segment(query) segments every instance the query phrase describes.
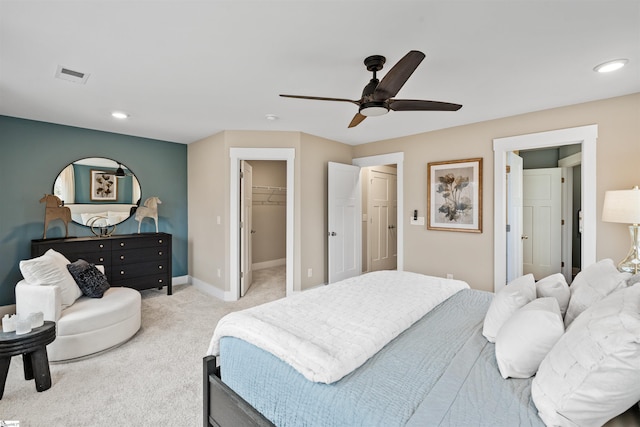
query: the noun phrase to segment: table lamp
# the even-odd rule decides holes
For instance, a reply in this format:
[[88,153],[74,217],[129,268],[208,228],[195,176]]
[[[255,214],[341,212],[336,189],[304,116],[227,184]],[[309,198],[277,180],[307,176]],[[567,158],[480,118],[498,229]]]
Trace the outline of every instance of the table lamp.
[[618,270],[635,274],[640,273],[640,235],[639,231],[640,217],[640,188],[637,186],[630,190],[626,190],[606,191],[602,216],[602,220],[606,222],[629,223],[629,230],[631,235],[632,245],[627,257],[618,264]]

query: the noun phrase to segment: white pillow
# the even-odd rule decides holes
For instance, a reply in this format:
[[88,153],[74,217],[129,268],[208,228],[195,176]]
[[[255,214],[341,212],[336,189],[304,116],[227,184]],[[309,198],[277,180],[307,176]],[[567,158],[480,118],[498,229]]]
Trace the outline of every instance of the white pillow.
[[557,299],[553,297],[537,298],[516,311],[503,325],[496,336],[495,349],[495,355],[500,372],[503,378],[528,378],[534,375],[542,361],[564,332],[564,325]]
[[553,297],[557,299],[561,315],[564,317],[569,303],[571,293],[569,287],[563,274],[557,273],[546,277],[536,282],[536,293],[538,298]]
[[615,291],[583,312],[555,345],[541,364],[532,384],[531,393],[539,414],[545,424],[557,426],[601,426],[608,420],[623,412],[640,400],[640,283],[630,287]]
[[536,298],[535,280],[532,274],[527,274],[511,281],[501,290],[495,295],[490,305],[484,320],[483,329],[483,334],[489,342],[495,342],[496,335],[501,327],[514,312]]
[[66,308],[73,304],[82,294],[82,292],[69,272],[66,266],[70,261],[63,255],[50,248],[44,255],[32,259],[20,261],[19,266],[22,274],[27,283],[34,285],[55,285],[60,288],[62,309]]
[[611,259],[604,259],[591,265],[577,275],[570,288],[571,295],[566,314],[564,319],[566,328],[584,311],[593,304],[617,289],[626,287],[626,280],[630,278],[630,273],[619,272]]

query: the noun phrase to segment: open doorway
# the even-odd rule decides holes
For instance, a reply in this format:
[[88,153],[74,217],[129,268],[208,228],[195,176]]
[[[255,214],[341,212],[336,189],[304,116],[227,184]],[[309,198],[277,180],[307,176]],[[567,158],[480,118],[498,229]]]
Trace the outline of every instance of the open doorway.
[[363,225],[362,232],[363,241],[362,248],[363,272],[367,272],[383,270],[395,270],[397,266],[397,239],[398,235],[397,222],[397,166],[393,164],[367,167],[361,168],[362,202]]
[[242,170],[240,187],[242,192],[240,213],[241,221],[241,271],[240,275],[241,287],[241,297],[250,290],[255,280],[256,287],[275,286],[285,289],[286,265],[286,208],[287,204],[286,169],[286,162],[273,160],[243,160],[241,164]]
[[295,148],[241,148],[231,147],[230,152],[230,226],[229,245],[230,249],[229,268],[230,287],[228,300],[233,301],[240,299],[241,283],[241,261],[242,249],[241,240],[242,222],[240,213],[242,197],[241,186],[239,179],[242,161],[275,160],[283,161],[286,165],[286,226],[286,235],[285,239],[286,253],[286,280],[286,295],[291,295],[293,291],[294,244],[294,171]]
[[581,198],[581,144],[572,144],[560,146],[518,151],[508,153],[507,196],[507,282],[521,275],[532,273],[537,281],[551,274],[562,273],[569,285],[581,267],[581,231],[580,226]]
[[[391,259],[395,259],[394,263],[397,270],[402,271],[404,267],[404,197],[404,152],[393,153],[357,158],[353,159],[352,164],[363,169],[368,168],[377,168],[387,172],[395,172],[395,177],[388,177],[387,186],[387,191],[392,192],[395,188],[395,194],[390,195],[389,200],[395,200],[392,204],[396,207],[390,210],[390,220],[386,225],[388,233],[391,237],[390,253],[396,253]],[[369,215],[363,219],[363,229],[362,260],[370,259],[369,240],[367,236],[369,227],[364,222],[369,220]],[[380,221],[384,230],[385,225],[385,221]],[[388,226],[394,226],[390,230]],[[371,271],[367,265],[367,271]],[[388,186],[394,187],[390,190]]]
[[597,124],[578,127],[537,133],[517,136],[494,139],[494,291],[498,293],[507,283],[507,193],[507,182],[506,178],[507,156],[509,152],[549,147],[579,144],[581,148],[581,215],[580,264],[583,269],[596,262],[596,147],[598,128]]

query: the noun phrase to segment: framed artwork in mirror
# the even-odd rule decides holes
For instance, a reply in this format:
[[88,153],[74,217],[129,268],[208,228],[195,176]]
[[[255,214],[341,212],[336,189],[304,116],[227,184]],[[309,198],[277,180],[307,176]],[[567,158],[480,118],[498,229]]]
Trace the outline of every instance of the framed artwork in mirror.
[[427,184],[427,229],[478,233],[482,233],[482,158],[471,158],[473,159],[454,160],[428,163]]
[[97,170],[91,169],[91,184],[90,188],[91,194],[91,201],[117,201],[117,180],[115,174],[109,171]]

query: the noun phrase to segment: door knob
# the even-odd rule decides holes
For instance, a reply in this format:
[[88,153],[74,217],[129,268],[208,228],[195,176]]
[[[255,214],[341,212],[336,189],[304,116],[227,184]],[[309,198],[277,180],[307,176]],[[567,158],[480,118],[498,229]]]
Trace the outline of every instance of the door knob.
[[526,240],[530,237],[527,235],[522,235],[521,238],[522,240]]
[[328,235],[331,236],[335,236],[338,234],[335,232],[329,232]]
[[250,232],[251,234],[255,234],[256,232],[257,231],[252,229]]
[[394,225],[390,225],[389,224],[388,229],[393,229],[396,227]]

